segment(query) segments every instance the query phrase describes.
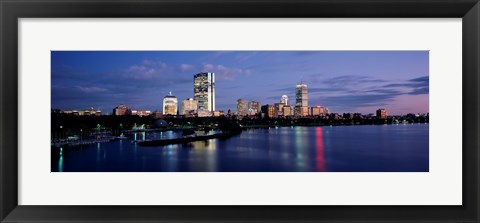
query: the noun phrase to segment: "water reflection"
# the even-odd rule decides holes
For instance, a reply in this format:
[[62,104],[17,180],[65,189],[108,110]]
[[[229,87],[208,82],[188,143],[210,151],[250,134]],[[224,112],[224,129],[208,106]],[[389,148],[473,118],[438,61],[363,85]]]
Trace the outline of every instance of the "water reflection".
[[100,162],[100,159],[101,155],[100,157],[101,149],[101,143],[96,143],[97,147],[97,163]]
[[101,154],[100,156],[101,151],[100,147],[101,149],[100,143],[97,143],[97,148],[96,163],[96,168],[99,169],[100,165],[100,160]]
[[[137,132],[133,133],[134,137],[134,141],[138,141],[140,140],[145,141],[146,139],[146,132],[144,131],[142,132]],[[141,139],[138,139],[139,138]]]
[[307,154],[308,148],[308,135],[303,131],[305,127],[298,127],[294,129],[295,133],[295,145],[296,159],[296,163],[297,171],[306,171],[308,168],[308,152]]
[[215,140],[209,140],[193,142],[192,145],[193,148],[191,152],[194,153],[190,155],[194,155],[197,157],[194,159],[201,159],[205,161],[203,162],[194,162],[198,165],[192,165],[193,170],[194,169],[203,169],[210,172],[214,171],[218,171],[217,168],[217,159],[219,151],[217,149],[218,140],[214,139]]
[[177,169],[177,160],[176,156],[178,151],[177,150],[178,145],[169,145],[164,147],[165,151],[165,157],[164,162],[166,162],[167,163],[168,171],[176,171]]
[[129,140],[116,140],[104,143],[97,143],[83,146],[79,149],[65,150],[52,150],[52,171],[67,172],[74,171],[78,172],[101,171],[139,172],[146,171],[189,171],[196,172],[215,171],[238,172],[285,172],[308,171],[331,171],[342,172],[363,171],[367,172],[390,171],[410,172],[415,171],[428,171],[428,125],[382,126],[348,126],[326,127],[283,127],[277,128],[248,130],[243,132],[238,136],[223,140],[215,139],[175,145],[152,147],[139,146],[135,139],[145,139],[178,137],[182,133],[173,131],[152,133],[153,132],[141,132],[126,134]]
[[137,143],[138,142],[135,141],[131,142],[131,145],[133,145],[133,155],[134,159],[137,159],[138,147]]
[[58,172],[63,172],[63,148],[60,148],[59,156],[58,167]]
[[315,136],[316,146],[316,166],[317,171],[321,171],[322,172],[326,171],[324,155],[324,149],[323,140],[322,129],[321,127],[317,127],[315,130],[316,138]]

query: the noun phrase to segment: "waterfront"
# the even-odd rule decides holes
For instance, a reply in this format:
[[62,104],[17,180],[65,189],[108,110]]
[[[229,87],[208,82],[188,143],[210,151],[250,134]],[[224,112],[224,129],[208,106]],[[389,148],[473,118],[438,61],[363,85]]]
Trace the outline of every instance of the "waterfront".
[[429,170],[429,124],[399,124],[397,125],[367,125],[304,127],[284,127],[264,129],[252,129],[244,131],[239,135],[226,139],[213,139],[189,143],[155,147],[139,146],[135,140],[170,138],[178,137],[182,133],[173,131],[161,132],[142,132],[127,134],[128,139],[92,144],[66,149],[52,149],[51,160],[52,172],[216,172],[400,172],[425,172]]

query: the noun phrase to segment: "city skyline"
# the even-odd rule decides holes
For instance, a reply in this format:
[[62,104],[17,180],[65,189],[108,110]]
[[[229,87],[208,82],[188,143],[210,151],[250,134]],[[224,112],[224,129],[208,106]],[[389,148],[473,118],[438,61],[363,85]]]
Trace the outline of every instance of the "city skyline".
[[178,102],[194,97],[194,89],[193,85],[194,75],[203,72],[215,73],[215,110],[236,111],[238,98],[248,101],[259,101],[262,105],[279,103],[283,94],[294,99],[297,84],[303,83],[308,85],[308,106],[321,106],[329,108],[330,112],[341,113],[346,112],[373,113],[379,108],[385,108],[393,115],[411,113],[428,113],[429,76],[428,71],[428,51],[160,51],[156,52],[150,51],[52,51],[52,108],[69,109],[81,109],[92,107],[105,111],[110,111],[120,104],[126,104],[131,108],[163,111],[163,98],[171,92],[178,98]]

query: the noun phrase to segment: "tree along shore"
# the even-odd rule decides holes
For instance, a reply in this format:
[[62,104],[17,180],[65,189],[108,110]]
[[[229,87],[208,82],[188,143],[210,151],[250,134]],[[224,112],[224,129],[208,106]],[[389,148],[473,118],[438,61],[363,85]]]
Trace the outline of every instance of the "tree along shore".
[[213,127],[217,126],[221,122],[229,121],[237,123],[242,126],[313,126],[336,125],[362,125],[385,124],[398,124],[425,123],[429,122],[429,116],[416,116],[412,114],[401,116],[392,116],[385,119],[379,119],[374,116],[370,117],[362,116],[349,118],[324,116],[298,117],[262,118],[258,116],[238,117],[237,116],[201,117],[167,116],[160,118],[167,125],[161,126],[156,126],[155,123],[158,119],[151,116],[114,116],[110,115],[98,116],[78,116],[63,114],[52,114],[51,121],[51,131],[83,131],[103,129],[116,130],[158,129],[175,129],[192,128],[208,126]]

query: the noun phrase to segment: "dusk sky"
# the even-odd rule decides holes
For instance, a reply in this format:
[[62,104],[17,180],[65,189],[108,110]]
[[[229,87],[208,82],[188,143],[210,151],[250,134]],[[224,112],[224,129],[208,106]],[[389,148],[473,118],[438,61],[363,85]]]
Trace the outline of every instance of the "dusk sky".
[[290,105],[295,105],[295,85],[302,82],[308,85],[309,106],[321,105],[328,108],[332,113],[358,112],[366,114],[373,113],[379,108],[386,108],[389,114],[425,113],[429,112],[429,51],[51,51],[52,85],[52,107],[64,110],[83,110],[90,107],[98,108],[104,113],[111,113],[113,108],[120,104],[126,104],[133,109],[162,110],[163,97],[170,92],[178,98],[180,110],[182,100],[193,97],[193,75],[200,72],[214,72],[216,76],[216,110],[229,110],[236,111],[236,100],[241,98],[258,101],[263,105],[277,103],[284,94],[288,96]]

